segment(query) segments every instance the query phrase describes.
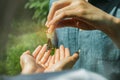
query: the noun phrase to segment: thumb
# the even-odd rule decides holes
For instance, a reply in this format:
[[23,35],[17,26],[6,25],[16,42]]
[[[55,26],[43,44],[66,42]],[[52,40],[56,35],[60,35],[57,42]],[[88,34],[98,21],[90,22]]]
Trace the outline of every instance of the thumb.
[[26,56],[30,55],[30,51],[28,49],[27,51],[23,53],[20,57],[20,61],[23,61],[24,60]]
[[30,51],[29,50],[25,52],[20,56],[20,64],[23,70],[24,67],[24,64],[27,63],[29,57],[33,57],[30,55]]
[[75,53],[70,57],[72,57],[74,62],[76,62],[79,58],[79,53],[77,52]]

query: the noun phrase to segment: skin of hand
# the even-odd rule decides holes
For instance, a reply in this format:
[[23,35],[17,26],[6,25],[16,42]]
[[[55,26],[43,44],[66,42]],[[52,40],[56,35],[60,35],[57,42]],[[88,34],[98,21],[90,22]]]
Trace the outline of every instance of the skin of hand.
[[111,37],[114,42],[116,42],[116,45],[117,43],[119,48],[120,46],[120,30],[119,32],[120,28],[120,19],[117,18],[103,11],[98,8],[97,8],[85,0],[60,0],[55,2],[54,2],[52,6],[48,15],[48,16],[47,20],[46,25],[49,29],[48,30],[49,33],[53,32],[55,29],[55,28],[59,27],[70,26],[76,27],[82,29],[89,30],[93,30],[95,29],[100,30],[104,32],[109,36]]
[[68,48],[63,48],[65,47],[61,45],[59,49],[56,49],[55,53],[52,57],[50,54],[50,50],[49,49],[46,53],[47,46],[46,44],[42,47],[43,46],[38,46],[35,50],[32,55],[30,55],[30,51],[27,51],[22,54],[20,58],[20,63],[22,70],[22,72],[20,73],[25,74],[40,73],[46,72],[50,72],[59,71],[67,69],[71,69],[73,65],[74,65],[78,58],[78,54],[76,53],[72,56],[70,56],[70,52]]

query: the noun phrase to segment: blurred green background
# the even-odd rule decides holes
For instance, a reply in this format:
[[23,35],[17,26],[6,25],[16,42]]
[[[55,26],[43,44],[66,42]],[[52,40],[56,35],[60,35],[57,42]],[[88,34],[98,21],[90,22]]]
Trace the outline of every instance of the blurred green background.
[[1,0],[0,3],[0,74],[3,75],[15,75],[19,74],[21,70],[19,60],[20,60],[20,56],[24,51],[29,50],[31,51],[31,54],[35,48],[39,45],[44,45],[42,44],[46,43],[46,37],[45,33],[46,29],[44,25],[45,23],[48,12],[49,0]]

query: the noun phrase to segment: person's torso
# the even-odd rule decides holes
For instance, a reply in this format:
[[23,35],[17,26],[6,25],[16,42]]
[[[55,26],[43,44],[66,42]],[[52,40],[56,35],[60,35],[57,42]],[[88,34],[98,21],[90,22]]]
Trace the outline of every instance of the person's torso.
[[[74,69],[82,68],[102,74],[110,73],[108,74],[118,73],[116,72],[120,73],[120,51],[111,39],[104,33],[98,30],[89,31],[77,29],[78,28],[72,28],[66,27],[68,28],[61,28],[56,30],[57,34],[58,42],[58,46],[60,46],[62,44],[66,47],[70,48],[71,54],[71,55],[75,52],[79,50],[80,50],[80,54],[79,55],[80,57],[76,64],[74,65]],[[112,0],[109,2],[105,2],[92,4],[94,5],[105,11],[110,14],[119,18],[120,18],[120,0]]]

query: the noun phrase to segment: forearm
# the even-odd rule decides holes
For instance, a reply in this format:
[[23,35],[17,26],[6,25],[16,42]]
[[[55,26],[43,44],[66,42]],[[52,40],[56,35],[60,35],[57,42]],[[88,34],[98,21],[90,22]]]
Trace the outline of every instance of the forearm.
[[111,36],[111,38],[116,44],[120,49],[120,19],[117,18],[112,16],[108,18],[110,18],[110,20],[109,25],[106,26],[110,26],[105,28],[108,28],[101,31],[105,32],[110,38]]

